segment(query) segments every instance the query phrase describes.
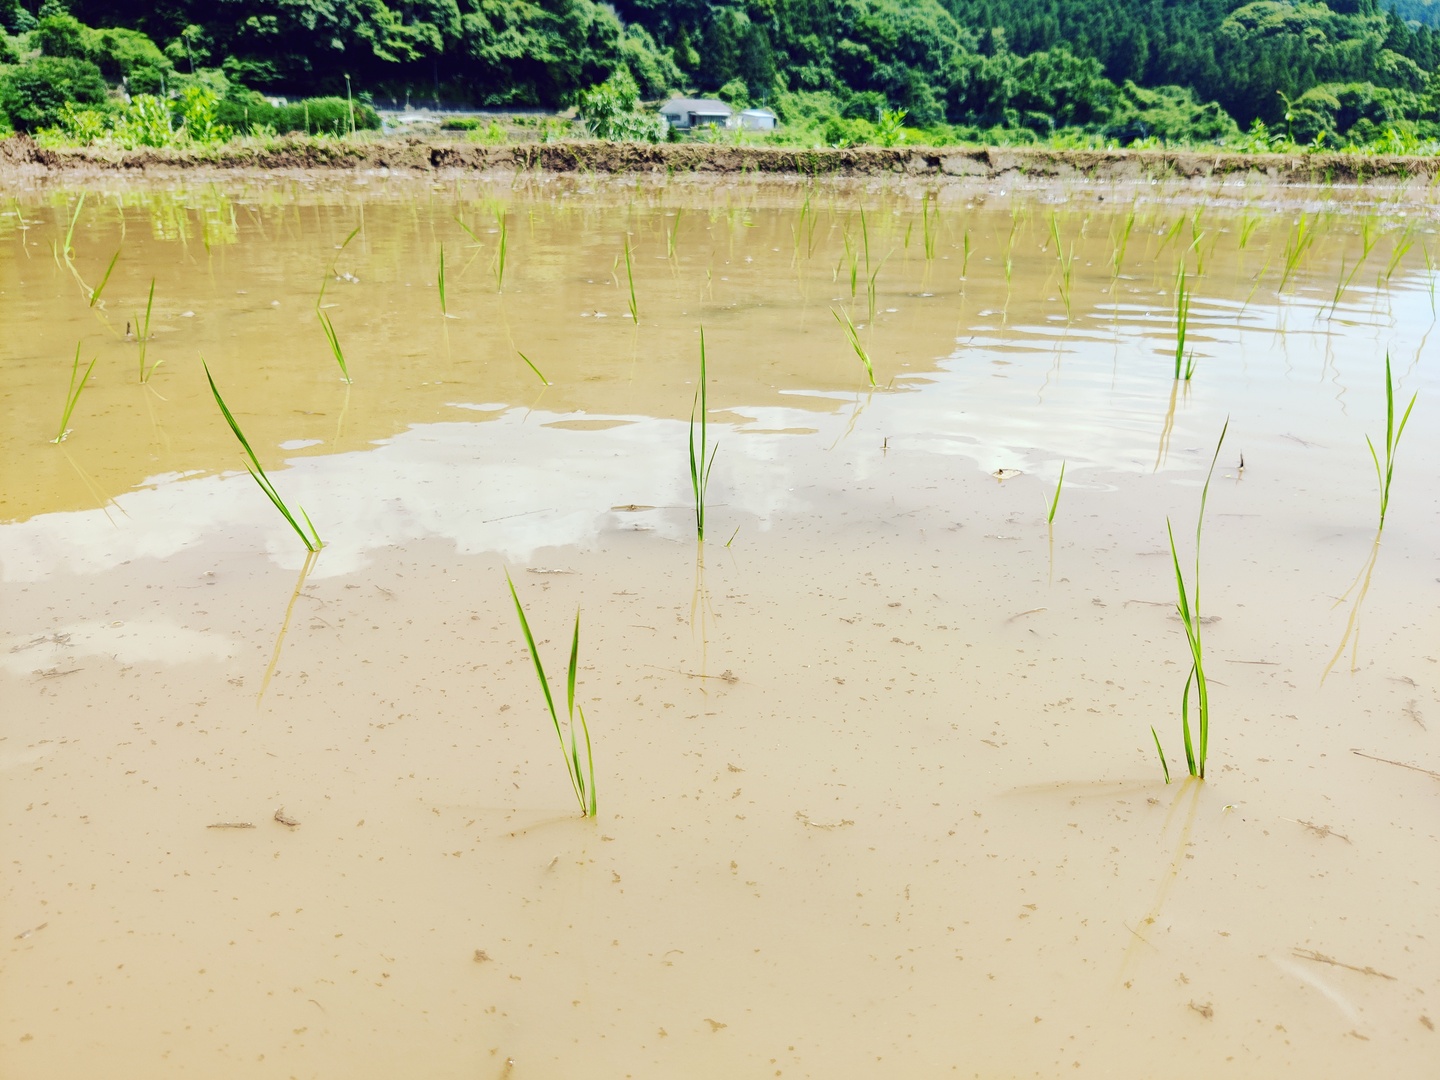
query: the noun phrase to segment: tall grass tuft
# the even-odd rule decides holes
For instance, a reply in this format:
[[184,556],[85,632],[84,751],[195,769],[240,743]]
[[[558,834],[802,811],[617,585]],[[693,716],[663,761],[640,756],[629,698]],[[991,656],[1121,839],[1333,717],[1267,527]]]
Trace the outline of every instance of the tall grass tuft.
[[[1180,564],[1171,522],[1167,516],[1167,528],[1178,594],[1177,609],[1184,627],[1193,664],[1182,692],[1182,730],[1189,775],[1204,779],[1208,753],[1209,717],[1208,685],[1203,665],[1200,559],[1201,537],[1208,491],[1215,466],[1228,429],[1228,417],[1218,441],[1202,492],[1196,530],[1194,584],[1193,597],[1188,591]],[[1193,739],[1190,721],[1190,694],[1192,683],[1196,689],[1198,718],[1198,728]],[[1157,749],[1160,743],[1156,735]]]
[[1380,499],[1379,530],[1383,530],[1387,514],[1396,450],[1418,395],[1413,393],[1397,427],[1395,423],[1395,405],[1390,356],[1387,351],[1385,366],[1385,388],[1387,411],[1387,421],[1384,447],[1385,451],[1383,468],[1374,443],[1367,434],[1366,439],[1376,469]]
[[[695,518],[698,541],[704,540],[708,483],[718,447],[708,447],[708,380],[703,326],[700,331],[700,376],[692,407],[689,432],[689,462],[695,508]],[[697,445],[696,434],[696,421],[697,413],[699,418],[699,439]]]
[[[554,726],[574,792],[582,814],[587,817],[595,817],[598,809],[596,796],[592,742],[583,710],[575,705],[574,692],[577,668],[580,625],[580,614],[578,609],[573,633],[566,685],[567,695],[567,723],[562,728],[549,680],[545,673],[535,641],[513,582],[507,571],[506,577],[519,620]],[[577,741],[575,720],[578,713],[580,731],[584,738],[585,759],[583,770]],[[568,746],[565,734],[566,727],[569,733]]]
[[137,313],[135,318],[139,356],[139,380],[142,384],[147,382],[155,369],[164,360],[158,360],[147,368],[146,361],[149,341],[155,283],[152,277],[143,321]]
[[248,441],[224,401],[206,364],[202,357],[202,364],[213,395],[226,421],[242,446],[247,458],[246,467],[257,484],[295,531],[310,552],[319,551],[323,544],[315,528],[303,508],[297,506],[309,531],[302,528],[269,479]]
[[79,370],[81,343],[77,342],[77,345],[65,401],[65,405],[57,435],[51,442],[58,444],[64,441],[70,433],[68,425],[79,397],[90,377],[98,357],[92,358],[82,377]]
[[857,331],[849,315],[832,309],[832,313],[844,332],[849,343],[865,369],[870,386],[874,387],[876,383],[871,359],[859,340]]
[[347,384],[352,383],[341,347],[331,319],[325,311],[318,309],[316,313],[320,322],[333,355],[342,373],[342,380]]

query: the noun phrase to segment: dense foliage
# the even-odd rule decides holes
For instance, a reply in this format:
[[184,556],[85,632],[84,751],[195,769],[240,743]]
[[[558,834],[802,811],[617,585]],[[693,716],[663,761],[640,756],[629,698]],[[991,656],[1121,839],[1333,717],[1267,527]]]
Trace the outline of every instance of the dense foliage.
[[[168,102],[176,130],[196,128],[180,104],[189,87],[205,86],[215,93],[215,129],[339,132],[378,124],[368,101],[555,108],[577,105],[591,132],[653,139],[659,130],[635,110],[635,97],[656,100],[675,92],[717,95],[738,105],[769,104],[787,125],[776,138],[834,143],[926,139],[1187,140],[1325,146],[1382,139],[1408,144],[1438,137],[1440,0],[1327,0],[695,0],[386,0],[0,0],[0,107],[16,128],[34,130],[74,122],[78,110],[94,112],[104,128],[141,96]],[[312,98],[302,105],[274,106],[260,94]]]

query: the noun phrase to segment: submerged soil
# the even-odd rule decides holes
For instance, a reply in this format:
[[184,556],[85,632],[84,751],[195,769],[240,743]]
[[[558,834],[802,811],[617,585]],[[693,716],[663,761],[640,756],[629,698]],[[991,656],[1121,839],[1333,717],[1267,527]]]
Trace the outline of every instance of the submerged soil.
[[297,137],[279,139],[262,147],[230,146],[200,151],[85,149],[47,150],[23,136],[0,141],[0,167],[30,166],[50,170],[252,169],[256,170],[369,169],[496,171],[617,174],[636,173],[858,177],[892,176],[983,179],[1013,177],[1115,181],[1246,178],[1298,184],[1335,184],[1433,179],[1440,170],[1440,158],[1341,154],[1238,154],[1159,150],[1060,150],[1037,148],[981,148],[871,147],[803,149],[702,144],[652,144],[576,141],[485,146],[467,142],[411,137],[355,142]]
[[[0,293],[13,329],[0,337],[0,1068],[5,1080],[698,1078],[1045,1077],[1428,1077],[1440,1051],[1440,560],[1440,472],[1433,215],[1378,192],[1147,184],[947,187],[927,202],[902,184],[649,183],[545,172],[483,177],[371,171],[154,176],[81,170],[31,175],[0,211]],[[598,818],[580,817],[506,580],[513,578],[559,699],[579,610],[575,695],[593,735]],[[1185,781],[1180,699],[1190,669],[1167,522],[1187,581],[1201,571],[1210,712],[1207,779]],[[210,392],[207,366],[280,495],[310,515],[326,544],[313,559],[255,484]],[[1387,355],[1401,404],[1420,394],[1398,454],[1383,541],[1368,437],[1383,441]],[[688,472],[703,329],[713,464],[702,545]],[[1189,381],[1175,378],[1178,268],[1187,271]],[[56,443],[77,360],[97,363]],[[342,382],[324,326],[341,345],[353,383]],[[1212,459],[1201,554],[1195,524]]]

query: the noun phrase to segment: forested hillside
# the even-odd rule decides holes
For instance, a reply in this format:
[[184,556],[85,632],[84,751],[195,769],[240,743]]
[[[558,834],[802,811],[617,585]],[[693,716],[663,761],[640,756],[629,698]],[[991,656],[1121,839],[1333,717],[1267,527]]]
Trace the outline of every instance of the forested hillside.
[[1236,139],[1256,121],[1296,144],[1435,137],[1440,38],[1427,24],[1438,12],[1432,0],[1398,0],[1404,17],[1372,0],[994,0],[619,0],[611,6],[588,0],[69,0],[1,0],[0,105],[22,129],[53,121],[64,99],[100,107],[110,87],[172,94],[199,78],[229,105],[217,115],[239,127],[265,113],[255,94],[343,96],[352,88],[362,101],[560,108],[622,70],[647,100],[682,91],[770,105],[805,136],[836,142],[874,137],[900,124],[961,137],[1049,137],[1066,130],[1113,138]]

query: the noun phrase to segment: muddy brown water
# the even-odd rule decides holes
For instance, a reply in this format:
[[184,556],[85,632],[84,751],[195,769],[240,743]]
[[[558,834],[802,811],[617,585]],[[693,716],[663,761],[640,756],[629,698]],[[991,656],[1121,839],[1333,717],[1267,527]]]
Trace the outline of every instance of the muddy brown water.
[[[1440,388],[1433,357],[1435,216],[1423,193],[1099,185],[943,188],[931,204],[902,184],[792,186],[528,177],[513,182],[359,176],[17,182],[0,218],[0,416],[0,825],[0,1073],[7,1077],[1119,1076],[1428,1076],[1440,1052],[1440,743]],[[1200,563],[1211,724],[1207,780],[1186,782],[1179,713],[1190,657],[1176,609],[1167,515],[1193,585],[1195,522],[1206,471],[1228,416],[1207,504]],[[580,817],[504,581],[511,572],[558,689],[580,609],[578,696],[594,737],[598,819]],[[252,481],[203,379],[202,356],[283,498],[307,511],[326,543],[313,561]],[[703,326],[714,459],[704,546],[696,544],[687,447]],[[1398,453],[1384,537],[1367,435],[1384,445],[1386,351],[1401,404],[1420,394]],[[1174,381],[1176,269],[1184,259],[1194,378]],[[321,284],[354,384],[342,383],[315,312]],[[56,445],[76,345],[94,371]],[[151,379],[140,384],[137,336],[152,278]],[[874,389],[834,313],[849,316],[874,366]],[[1163,782],[1152,724],[1176,782]]]

